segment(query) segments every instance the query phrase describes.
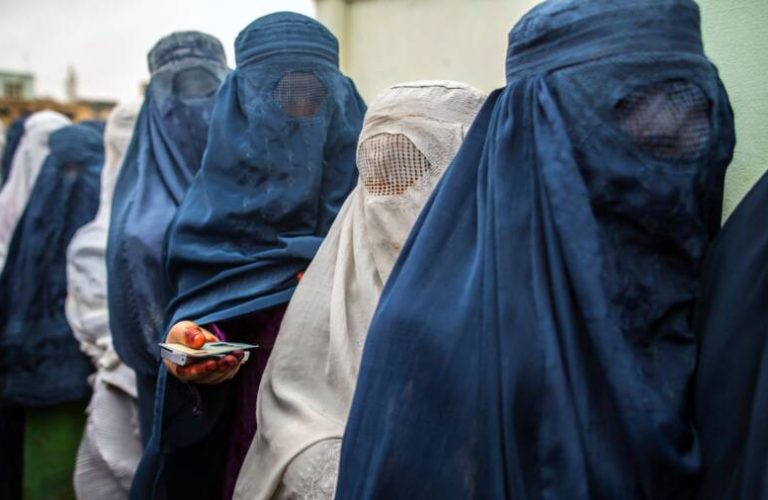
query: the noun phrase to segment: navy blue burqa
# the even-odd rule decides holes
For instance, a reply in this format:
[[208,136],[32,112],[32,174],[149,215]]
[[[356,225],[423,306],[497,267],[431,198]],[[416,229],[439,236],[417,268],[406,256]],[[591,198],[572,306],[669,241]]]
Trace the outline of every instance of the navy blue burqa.
[[206,143],[211,111],[216,91],[227,70],[224,49],[216,38],[197,32],[182,32],[172,34],[158,41],[148,55],[149,67],[152,76],[116,186],[112,209],[107,252],[110,325],[116,349],[122,360],[140,374],[156,375],[158,361],[157,344],[162,333],[164,312],[169,300],[161,260],[163,244],[167,228],[200,166]]
[[203,167],[169,234],[167,269],[177,293],[168,313],[172,324],[185,318],[202,324],[233,318],[287,302],[297,283],[297,273],[305,269],[357,179],[354,161],[357,136],[360,130],[365,107],[352,82],[338,70],[338,41],[320,23],[299,14],[279,13],[259,19],[242,31],[236,42],[237,69],[227,77],[217,100],[209,143]]
[[64,304],[67,292],[66,279],[66,249],[76,230],[94,218],[99,205],[100,173],[104,159],[102,131],[89,125],[71,125],[54,132],[49,139],[50,153],[43,166],[30,196],[30,200],[12,238],[6,265],[0,278],[0,404],[11,406],[50,406],[61,402],[86,399],[90,392],[87,377],[92,370],[88,359],[82,354],[65,317]]
[[0,161],[0,187],[4,186],[10,176],[12,166],[13,158],[20,142],[24,134],[25,128],[25,124],[27,117],[23,116],[13,121],[6,132],[6,141]]
[[701,260],[719,225],[724,174],[734,147],[732,112],[715,69],[702,52],[698,7],[690,0],[563,0],[545,2],[526,15],[509,34],[506,87],[493,93],[478,116],[455,159],[412,232],[382,296],[367,337],[358,384],[342,448],[337,499],[642,499],[684,498],[695,484],[701,457],[687,402],[697,343],[689,322]]
[[[169,326],[180,320],[192,320],[202,324],[233,319],[288,302],[302,272],[309,264],[342,204],[358,179],[355,164],[356,143],[366,109],[351,80],[338,71],[338,41],[326,28],[313,19],[294,13],[277,13],[255,20],[239,34],[235,43],[237,69],[228,75],[217,96],[204,163],[169,231],[167,245],[167,271],[177,293],[168,310]],[[182,497],[185,491],[181,479],[195,463],[208,463],[206,479],[188,483],[189,495],[204,497],[220,496],[228,426],[234,398],[232,382],[192,390],[161,371],[152,442],[144,457],[132,489],[132,498]],[[153,471],[164,471],[161,478]]]
[[136,371],[139,394],[142,437],[146,440],[150,432],[152,410],[159,359],[157,344],[163,335],[165,310],[170,298],[162,262],[163,245],[167,229],[202,161],[215,94],[228,69],[223,48],[217,38],[198,32],[177,32],[159,40],[148,55],[149,69],[152,75],[140,113],[116,185],[111,214],[106,257],[107,264],[110,326],[116,351],[123,362]]
[[700,434],[703,459],[703,476],[697,498],[704,500],[763,500],[768,498],[768,340],[768,231],[764,225],[768,208],[768,174],[765,174],[732,214],[712,247],[704,267],[702,285],[702,296],[697,305],[694,325],[700,334],[701,342],[695,394],[696,424]]

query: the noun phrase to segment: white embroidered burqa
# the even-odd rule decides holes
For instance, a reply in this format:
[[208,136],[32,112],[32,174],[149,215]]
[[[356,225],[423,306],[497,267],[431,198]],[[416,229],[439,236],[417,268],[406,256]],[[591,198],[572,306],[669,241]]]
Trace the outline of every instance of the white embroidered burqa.
[[262,379],[257,404],[258,429],[239,475],[235,498],[252,499],[285,498],[332,499],[336,483],[340,445],[357,378],[360,358],[368,327],[387,278],[418,214],[458,149],[467,130],[485,97],[480,91],[459,83],[443,81],[423,81],[396,85],[379,94],[368,109],[358,145],[357,164],[360,175],[359,183],[348,197],[327,236],[295,292],[282,323],[281,330]]
[[76,496],[82,500],[98,499],[115,500],[127,498],[131,482],[142,452],[138,426],[135,373],[120,361],[113,348],[108,315],[105,254],[110,213],[115,183],[130,140],[140,105],[131,103],[117,106],[109,116],[104,133],[105,161],[101,176],[100,205],[95,219],[78,230],[73,237],[67,250],[67,270],[68,292],[65,309],[68,321],[83,352],[89,356],[97,370],[91,380],[93,395],[87,410],[88,418],[78,453],[74,477]]
[[40,171],[50,151],[48,141],[51,133],[71,123],[64,115],[51,111],[42,111],[31,114],[26,121],[24,127],[24,133],[12,161],[11,172],[7,181],[0,192],[0,273],[3,269],[11,241],[18,222],[22,216]]

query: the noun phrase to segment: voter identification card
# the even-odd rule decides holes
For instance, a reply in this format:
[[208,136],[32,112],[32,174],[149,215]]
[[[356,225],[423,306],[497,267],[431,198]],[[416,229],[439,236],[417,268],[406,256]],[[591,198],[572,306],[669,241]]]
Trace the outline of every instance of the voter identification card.
[[177,343],[160,343],[161,355],[162,359],[167,359],[177,365],[182,366],[208,359],[214,359],[219,358],[236,351],[245,351],[244,354],[243,362],[248,359],[250,349],[258,348],[260,346],[251,344],[231,342],[211,342],[203,345],[200,349],[196,349]]

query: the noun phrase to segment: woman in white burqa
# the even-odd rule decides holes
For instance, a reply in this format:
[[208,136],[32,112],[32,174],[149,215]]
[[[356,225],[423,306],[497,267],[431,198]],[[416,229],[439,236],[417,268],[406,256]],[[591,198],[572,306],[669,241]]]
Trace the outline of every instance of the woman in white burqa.
[[257,405],[258,428],[238,479],[235,498],[254,499],[333,499],[336,482],[341,441],[356,382],[365,337],[383,287],[412,226],[430,194],[457,151],[468,128],[486,96],[465,84],[445,81],[422,81],[392,86],[377,97],[367,111],[357,150],[358,185],[347,198],[331,229],[296,290],[285,315],[279,335],[261,383]]
[[65,308],[68,321],[83,352],[89,356],[96,369],[92,377],[93,395],[89,405],[86,426],[79,448],[74,476],[74,484],[77,497],[84,500],[96,499],[113,500],[128,498],[131,481],[142,451],[138,428],[135,373],[120,361],[112,347],[107,305],[105,253],[110,212],[115,182],[130,140],[139,109],[139,104],[124,104],[115,108],[109,116],[104,133],[105,163],[101,176],[100,204],[95,220],[80,228],[71,241],[67,254],[68,295]]
[[29,116],[24,125],[24,133],[13,158],[10,176],[0,192],[0,272],[3,269],[9,248],[16,226],[24,211],[42,166],[50,151],[48,143],[50,135],[59,129],[71,123],[63,114],[51,111],[40,111]]

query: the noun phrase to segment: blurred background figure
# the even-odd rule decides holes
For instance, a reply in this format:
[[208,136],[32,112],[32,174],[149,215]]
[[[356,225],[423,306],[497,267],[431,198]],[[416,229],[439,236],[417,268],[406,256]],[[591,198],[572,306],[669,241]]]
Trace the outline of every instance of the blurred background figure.
[[735,147],[733,114],[716,69],[703,52],[698,5],[691,0],[547,0],[533,9],[510,30],[506,63],[507,85],[490,96],[420,219],[391,274],[370,327],[342,448],[337,499],[407,498],[412,499],[521,498],[583,499],[687,498],[695,491],[700,458],[689,395],[697,356],[697,336],[690,323],[702,261],[720,226],[724,177]]
[[159,40],[147,55],[151,79],[114,191],[107,247],[107,271],[109,319],[115,349],[122,361],[136,372],[142,440],[146,441],[150,433],[156,380],[160,363],[158,345],[164,331],[165,310],[170,297],[161,260],[166,231],[202,161],[215,94],[228,69],[223,48],[218,39],[203,33],[190,31],[174,33]]
[[[25,496],[29,498],[54,498],[71,495],[75,453],[84,422],[85,403],[90,394],[87,378],[92,369],[88,360],[81,352],[66,320],[64,306],[67,292],[66,275],[66,248],[76,230],[95,216],[99,201],[100,173],[104,158],[102,137],[103,125],[67,125],[49,135],[48,153],[11,240],[5,266],[0,278],[0,406],[24,410],[24,452],[23,463]],[[21,168],[13,171],[7,189],[14,185],[14,177],[24,174]],[[30,152],[33,159],[41,144],[36,143]],[[36,122],[33,115],[26,124],[29,129]],[[56,123],[56,116],[48,115],[47,120]]]
[[13,158],[24,133],[25,124],[27,117],[25,116],[14,120],[8,128],[6,132],[3,126],[4,135],[2,141],[3,142],[2,153],[0,156],[0,188],[5,185],[10,175]]
[[740,500],[765,499],[768,495],[766,476],[768,469],[768,424],[765,419],[768,412],[768,234],[765,223],[768,212],[768,174],[765,174],[730,217],[712,248],[704,267],[702,291],[696,313],[695,328],[700,334],[700,355],[695,390],[696,422],[700,437],[703,459],[703,478],[698,490],[698,500]]
[[48,111],[42,111],[34,114],[23,122],[24,130],[13,157],[9,178],[0,191],[0,271],[4,268],[9,246],[17,224],[26,206],[44,162],[49,155],[49,138],[52,133],[71,123],[68,119],[59,113]]
[[107,121],[104,136],[105,160],[101,176],[101,188],[99,208],[94,220],[76,231],[67,251],[67,283],[66,316],[83,353],[89,356],[96,372],[89,380],[93,389],[93,394],[87,410],[88,417],[78,452],[74,481],[77,498],[84,500],[98,499],[115,500],[127,498],[133,474],[140,458],[142,448],[139,434],[136,385],[134,371],[121,362],[114,351],[109,326],[105,254],[109,219],[115,183],[138,115],[140,104],[120,104],[112,111]]

